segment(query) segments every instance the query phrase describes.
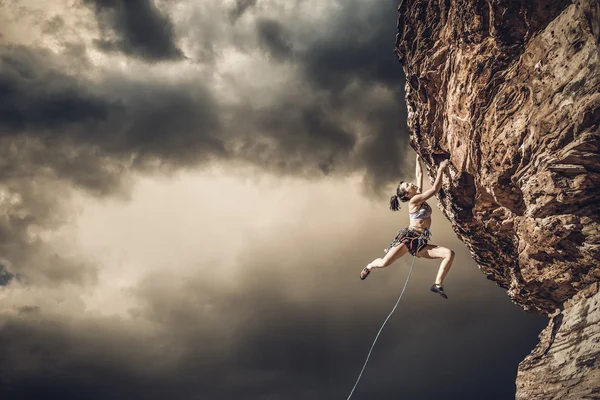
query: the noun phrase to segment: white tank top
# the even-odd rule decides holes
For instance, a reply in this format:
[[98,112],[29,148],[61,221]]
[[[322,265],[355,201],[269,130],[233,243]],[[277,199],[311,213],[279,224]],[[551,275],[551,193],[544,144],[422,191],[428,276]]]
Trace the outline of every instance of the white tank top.
[[425,202],[421,203],[421,208],[417,211],[413,213],[409,213],[409,216],[410,220],[424,220],[430,217],[432,213],[432,210],[430,206]]

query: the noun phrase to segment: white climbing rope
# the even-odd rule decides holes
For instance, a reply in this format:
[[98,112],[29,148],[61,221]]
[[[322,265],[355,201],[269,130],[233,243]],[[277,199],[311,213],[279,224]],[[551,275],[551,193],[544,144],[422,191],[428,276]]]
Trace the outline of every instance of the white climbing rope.
[[[417,255],[413,256],[413,260],[407,277],[404,286],[400,295],[393,308],[385,320],[378,332],[369,351],[368,355],[356,382],[349,395],[347,399],[348,400],[350,399],[353,393],[359,382],[369,360],[372,351],[378,338],[384,327],[387,322],[397,307],[404,293],[408,283],[411,274],[413,269],[416,258]],[[421,237],[418,241],[420,242]]]

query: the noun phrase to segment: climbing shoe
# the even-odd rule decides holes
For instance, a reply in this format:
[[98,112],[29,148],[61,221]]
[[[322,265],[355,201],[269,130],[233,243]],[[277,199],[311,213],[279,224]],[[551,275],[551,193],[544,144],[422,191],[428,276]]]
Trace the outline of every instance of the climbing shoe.
[[370,273],[370,269],[367,267],[366,267],[361,271],[360,278],[362,280],[363,280],[367,278],[367,277]]
[[431,291],[438,294],[445,299],[449,298],[448,297],[445,293],[442,285],[437,284],[433,284],[430,288]]

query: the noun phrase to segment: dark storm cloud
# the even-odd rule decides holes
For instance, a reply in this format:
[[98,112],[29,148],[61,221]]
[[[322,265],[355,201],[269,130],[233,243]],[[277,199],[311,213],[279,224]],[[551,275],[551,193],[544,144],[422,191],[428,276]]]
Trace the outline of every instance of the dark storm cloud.
[[[407,142],[403,136],[397,134],[402,128],[396,103],[381,99],[366,99],[359,89],[345,97],[337,102],[328,94],[308,102],[299,95],[282,96],[276,105],[254,110],[250,103],[238,110],[238,117],[245,122],[234,129],[235,135],[240,144],[235,153],[253,163],[281,173],[309,176],[317,174],[345,173],[364,170],[369,189],[378,190],[399,177],[404,163],[403,152]],[[347,122],[359,120],[365,125],[359,135],[356,127]]]
[[[98,42],[100,47],[106,50],[117,50],[129,55],[141,58],[150,61],[175,60],[183,58],[183,54],[177,45],[173,25],[170,19],[157,8],[152,0],[82,0],[94,9],[104,38]],[[116,38],[110,38],[111,34],[115,34]]]
[[3,264],[0,264],[0,286],[7,286],[14,277],[14,274],[10,273]]
[[[156,387],[151,383],[160,381],[161,371],[159,363],[168,360],[168,355],[155,348],[145,340],[140,340],[140,335],[131,327],[118,318],[107,318],[100,320],[74,321],[56,314],[49,323],[37,309],[31,309],[15,318],[5,318],[0,334],[0,342],[3,350],[0,354],[0,374],[2,381],[0,392],[8,399],[28,399],[48,397],[50,392],[63,399],[87,398],[91,399],[122,398],[130,397],[133,392],[145,393],[142,397],[151,398]],[[123,379],[129,382],[126,386],[117,382]],[[136,393],[135,398],[142,398]]]
[[268,54],[275,59],[280,61],[289,58],[293,52],[292,45],[287,37],[288,33],[282,24],[274,20],[268,19],[262,19],[257,22],[257,31],[260,45],[268,52]]
[[[397,1],[387,1],[381,7],[367,7],[358,3],[345,5],[330,23],[331,34],[315,41],[305,52],[298,56],[302,61],[304,75],[309,82],[320,90],[327,90],[331,97],[333,103],[349,109],[368,127],[369,134],[356,155],[357,164],[365,167],[367,180],[372,189],[376,190],[386,183],[397,180],[402,173],[403,161],[408,142],[408,131],[406,125],[406,106],[404,102],[404,81],[401,69],[393,52],[393,42],[387,39],[394,36]],[[362,97],[360,91],[348,91],[348,86],[357,82],[366,90],[380,85],[393,92],[393,97],[386,102],[374,102],[370,99]]]
[[[43,137],[46,144],[66,146],[65,141],[71,146],[96,149],[99,154],[132,159],[134,164],[143,166],[153,159],[166,166],[181,166],[197,164],[213,157],[245,159],[284,174],[304,174],[365,171],[371,186],[376,189],[400,176],[404,149],[407,142],[401,70],[391,50],[394,36],[395,3],[389,2],[386,6],[361,9],[359,3],[343,8],[341,14],[332,18],[323,34],[317,33],[295,57],[293,27],[271,18],[260,17],[256,23],[258,42],[272,60],[293,61],[299,73],[295,84],[274,94],[273,101],[258,108],[253,105],[255,97],[265,97],[260,93],[240,93],[249,101],[233,107],[220,104],[201,81],[178,84],[146,80],[131,80],[125,76],[104,79],[95,83],[63,73],[64,67],[53,62],[55,56],[43,51],[24,48],[10,48],[3,51],[0,84],[6,94],[0,102],[0,125],[6,134],[17,135],[25,133]],[[125,25],[131,15],[131,5],[116,1],[102,1],[92,5],[99,14],[108,13],[121,24],[126,38],[146,37],[139,25]],[[393,95],[380,99],[365,95],[379,86]],[[159,13],[152,4],[143,2],[142,13]],[[251,2],[238,2],[239,10],[253,6]],[[148,28],[161,18],[148,18]],[[208,20],[215,15],[204,15]]]
[[[338,94],[350,83],[357,79],[370,84],[381,83],[396,90],[403,89],[404,81],[402,70],[393,51],[393,41],[388,38],[395,36],[395,26],[397,1],[387,1],[376,7],[372,7],[360,2],[352,1],[341,8],[328,24],[328,34],[314,41],[305,52],[301,54],[305,75],[315,86],[328,89]],[[397,100],[404,101],[403,96]]]
[[351,162],[349,158],[356,144],[356,135],[344,128],[341,116],[327,111],[327,104],[305,103],[301,99],[289,97],[265,109],[253,110],[251,105],[239,110],[240,119],[246,121],[236,132],[241,144],[237,150],[237,154],[253,163],[285,174],[310,175],[316,172],[327,175],[337,167]]
[[[402,71],[392,50],[395,31],[396,2],[390,1],[380,7],[367,7],[359,2],[346,5],[329,21],[323,32],[316,33],[312,41],[302,46],[303,50],[294,52],[290,37],[292,26],[288,29],[283,22],[265,19],[257,22],[257,35],[261,46],[274,60],[293,62],[298,69],[301,82],[309,86],[314,94],[314,103],[304,111],[300,121],[293,116],[304,100],[293,89],[280,93],[278,103],[259,112],[257,127],[270,134],[278,144],[277,153],[268,159],[294,159],[294,153],[291,149],[303,142],[307,155],[320,154],[320,158],[316,160],[310,156],[303,158],[307,165],[320,165],[323,172],[334,170],[364,170],[370,188],[376,190],[400,176],[408,140]],[[264,124],[265,120],[261,114],[270,115],[266,120],[291,121],[286,125],[287,135]],[[364,95],[379,86],[393,94],[384,101]],[[301,121],[307,119],[328,121],[315,129]],[[361,123],[365,128],[359,133],[355,127],[349,128],[344,127],[349,121]],[[332,141],[333,137],[339,138],[339,142]],[[346,132],[340,136],[339,131]],[[274,124],[278,127],[284,124]]]
[[0,50],[0,91],[4,94],[0,99],[0,131],[2,135],[11,134],[22,134],[30,131],[61,130],[69,125],[89,122],[94,123],[106,119],[112,106],[110,103],[90,93],[88,89],[81,85],[74,79],[67,76],[56,70],[46,67],[47,60],[39,53],[23,47],[5,47]]
[[[0,129],[2,135],[21,135],[36,136],[49,148],[68,146],[80,151],[93,146],[99,156],[106,155],[131,158],[142,166],[149,160],[157,158],[176,165],[192,163],[210,154],[223,152],[223,145],[217,135],[220,128],[217,106],[209,91],[200,85],[190,88],[183,85],[172,85],[147,82],[135,82],[119,77],[106,80],[100,85],[64,74],[49,52],[37,51],[22,47],[9,47],[0,50],[0,88],[4,94],[0,100]],[[82,163],[98,161],[92,157],[73,159]],[[56,158],[56,164],[64,163],[66,159]],[[77,175],[77,168],[73,168],[73,173]]]
[[229,15],[231,22],[234,22],[241,18],[246,11],[252,8],[257,4],[257,0],[236,0],[235,6],[230,10]]

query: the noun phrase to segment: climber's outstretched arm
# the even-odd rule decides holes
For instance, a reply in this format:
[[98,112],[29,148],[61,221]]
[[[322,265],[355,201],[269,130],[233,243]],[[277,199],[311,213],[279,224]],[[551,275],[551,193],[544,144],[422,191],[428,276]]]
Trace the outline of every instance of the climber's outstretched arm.
[[436,179],[432,188],[429,189],[423,193],[415,194],[409,201],[414,204],[419,204],[427,200],[437,194],[441,188],[442,184],[442,179],[443,173],[449,164],[449,160],[446,160],[441,163],[437,173]]
[[422,193],[423,185],[423,175],[421,167],[421,158],[419,154],[417,154],[416,159],[416,180],[418,188],[418,193]]

